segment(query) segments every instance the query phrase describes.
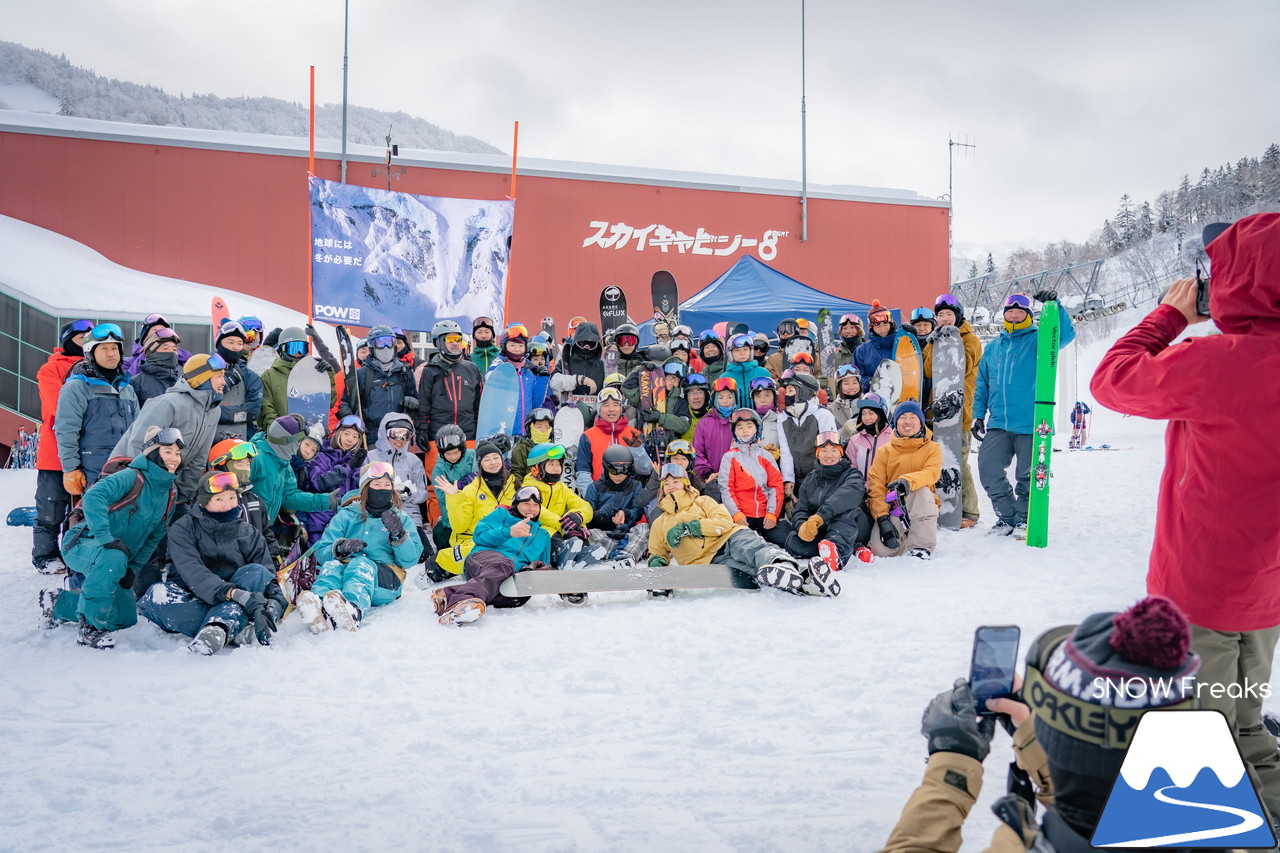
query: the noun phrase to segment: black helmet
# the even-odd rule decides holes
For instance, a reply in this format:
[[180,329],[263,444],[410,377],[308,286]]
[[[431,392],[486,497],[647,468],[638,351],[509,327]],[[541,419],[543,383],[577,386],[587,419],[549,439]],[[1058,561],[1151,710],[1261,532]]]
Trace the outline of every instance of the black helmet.
[[617,474],[630,473],[633,468],[633,460],[631,452],[627,447],[620,445],[611,445],[605,449],[602,459],[603,467],[607,472]]
[[454,424],[447,424],[436,433],[436,443],[438,451],[442,453],[449,450],[464,448],[466,444],[465,432],[458,426]]

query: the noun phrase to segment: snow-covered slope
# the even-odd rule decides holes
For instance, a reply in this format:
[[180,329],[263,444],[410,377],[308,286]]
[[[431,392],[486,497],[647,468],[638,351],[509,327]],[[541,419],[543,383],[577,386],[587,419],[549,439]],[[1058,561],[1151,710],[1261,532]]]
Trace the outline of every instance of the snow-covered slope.
[[[14,556],[0,571],[0,646],[5,664],[0,686],[0,847],[18,850],[125,849],[133,851],[242,849],[355,850],[866,851],[882,844],[923,770],[926,752],[918,721],[928,699],[967,672],[973,629],[980,624],[1020,624],[1025,645],[1040,632],[1100,610],[1123,609],[1142,595],[1162,452],[1162,424],[1098,412],[1092,437],[1124,451],[1056,454],[1050,548],[1042,551],[982,533],[993,517],[984,499],[982,528],[942,535],[935,560],[885,559],[843,577],[845,593],[836,600],[801,599],[770,591],[681,594],[667,602],[636,594],[598,595],[583,609],[540,597],[521,610],[492,612],[476,625],[447,630],[435,624],[426,594],[410,584],[402,601],[371,613],[359,634],[310,636],[291,617],[271,648],[251,647],[200,660],[148,622],[120,633],[115,652],[79,649],[69,626],[48,633],[37,628],[36,594],[43,581],[28,565],[29,529],[0,528],[0,545]],[[966,830],[966,850],[984,849],[996,825],[988,807],[1003,791],[1010,739],[998,731],[984,789]],[[35,480],[30,472],[0,472],[0,512],[30,502]],[[1102,351],[1097,345],[1081,354],[1081,374],[1087,377]]]

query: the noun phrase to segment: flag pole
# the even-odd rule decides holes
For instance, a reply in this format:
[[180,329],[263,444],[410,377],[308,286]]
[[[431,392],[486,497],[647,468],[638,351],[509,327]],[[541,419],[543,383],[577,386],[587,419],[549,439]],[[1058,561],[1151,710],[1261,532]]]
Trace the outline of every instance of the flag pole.
[[[315,68],[313,64],[310,68],[309,132],[309,162],[308,177],[314,177],[315,173]],[[313,320],[314,303],[313,296],[313,276],[314,266],[311,259],[312,246],[310,217],[312,205],[308,204],[307,242],[309,247],[307,264],[308,278],[307,304],[305,313],[309,319]]]

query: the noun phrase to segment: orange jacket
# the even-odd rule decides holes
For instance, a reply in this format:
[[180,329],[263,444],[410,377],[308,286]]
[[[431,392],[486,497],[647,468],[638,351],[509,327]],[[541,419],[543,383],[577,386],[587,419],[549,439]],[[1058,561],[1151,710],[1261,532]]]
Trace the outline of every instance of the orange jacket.
[[[724,505],[736,522],[741,523],[738,513],[747,518],[765,518],[768,514],[775,518],[780,517],[784,494],[784,484],[782,475],[771,454],[758,444],[745,446],[735,443],[722,459],[719,471],[719,482]],[[764,482],[760,482],[759,473],[753,473],[748,467],[762,469]]]
[[55,348],[45,363],[39,369],[36,376],[41,404],[41,420],[39,431],[37,458],[37,469],[62,472],[62,468],[58,455],[57,441],[53,431],[54,420],[60,392],[71,369],[80,361],[81,357],[64,355],[61,348]]
[[876,453],[868,477],[868,500],[872,518],[877,519],[888,514],[888,508],[884,500],[887,484],[897,479],[904,479],[911,491],[927,486],[933,492],[937,503],[935,484],[941,475],[942,461],[942,447],[932,440],[932,432],[926,428],[925,436],[921,438],[904,438],[895,434],[891,442]]

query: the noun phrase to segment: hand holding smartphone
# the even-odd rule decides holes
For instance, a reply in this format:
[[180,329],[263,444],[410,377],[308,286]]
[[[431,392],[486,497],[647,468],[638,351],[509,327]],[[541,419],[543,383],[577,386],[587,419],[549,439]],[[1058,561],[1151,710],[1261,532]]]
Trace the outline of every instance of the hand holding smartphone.
[[975,712],[982,716],[992,716],[996,713],[987,709],[986,700],[1012,696],[1020,635],[1020,629],[1016,626],[981,626],[975,630],[969,681],[975,700]]

